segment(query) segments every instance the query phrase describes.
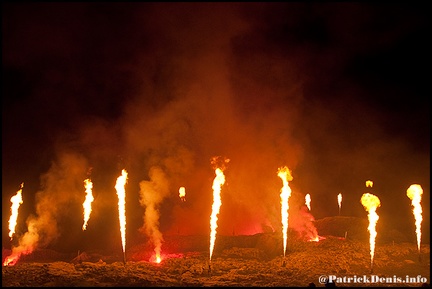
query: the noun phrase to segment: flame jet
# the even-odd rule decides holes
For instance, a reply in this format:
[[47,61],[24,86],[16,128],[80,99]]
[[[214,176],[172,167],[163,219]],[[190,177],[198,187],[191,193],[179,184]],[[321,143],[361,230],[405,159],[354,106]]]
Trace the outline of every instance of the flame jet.
[[290,171],[287,166],[279,168],[277,173],[280,178],[281,178],[283,183],[283,188],[282,186],[280,195],[281,199],[281,208],[282,224],[284,252],[284,258],[286,254],[287,238],[288,227],[289,207],[289,198],[291,194],[291,189],[288,184],[289,181],[292,181],[293,178]]
[[305,197],[305,203],[309,210],[310,212],[311,208],[311,204],[310,206],[311,200],[310,194],[307,194]]
[[341,209],[342,199],[342,195],[340,192],[338,195],[338,202],[339,210],[339,214],[340,216]]
[[376,225],[379,218],[379,217],[376,212],[376,210],[380,205],[380,201],[378,197],[374,195],[369,193],[364,193],[361,198],[361,202],[365,209],[368,213],[368,217],[369,223],[368,230],[370,233],[370,246],[371,266],[371,270],[372,272],[375,246],[375,239],[377,234],[376,229]]
[[417,239],[417,244],[418,250],[420,253],[421,235],[421,231],[422,213],[421,200],[423,192],[423,190],[421,186],[417,184],[412,184],[407,190],[407,195],[410,200],[411,198],[411,203],[413,207],[413,212],[415,220],[416,231]]
[[115,188],[117,192],[118,200],[119,219],[121,236],[122,242],[123,253],[124,259],[124,264],[125,262],[125,246],[126,242],[125,237],[126,225],[125,204],[125,185],[127,182],[127,172],[124,168],[122,171],[122,175],[117,178]]
[[22,191],[24,184],[25,183],[21,183],[20,188],[17,192],[16,195],[12,196],[10,200],[12,204],[11,207],[11,215],[9,219],[9,236],[12,241],[13,234],[15,233],[15,230],[17,222],[18,214],[18,210],[20,206],[23,202],[22,195]]
[[85,202],[84,200],[83,206],[84,212],[83,211],[84,218],[84,222],[82,228],[83,231],[86,230],[87,224],[90,217],[91,211],[91,203],[93,202],[94,198],[92,194],[93,183],[92,182],[90,179],[85,179],[84,181],[84,185],[86,194]]
[[213,191],[213,197],[212,212],[210,218],[210,262],[212,257],[216,236],[217,222],[218,218],[217,215],[219,214],[220,208],[222,203],[220,193],[221,193],[221,189],[225,182],[225,176],[223,172],[225,168],[225,164],[229,162],[229,159],[224,159],[220,157],[214,157],[211,159],[211,163],[215,168],[215,176],[212,187]]

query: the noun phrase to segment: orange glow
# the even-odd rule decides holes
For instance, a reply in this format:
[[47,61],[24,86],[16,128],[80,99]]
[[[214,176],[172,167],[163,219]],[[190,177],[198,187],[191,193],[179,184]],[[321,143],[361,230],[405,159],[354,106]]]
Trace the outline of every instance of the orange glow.
[[156,263],[160,263],[161,261],[161,257],[160,256],[156,256],[156,260],[155,261]]
[[366,187],[372,187],[373,185],[373,181],[369,180],[367,180],[366,183]]
[[289,198],[291,194],[291,189],[287,183],[293,179],[291,172],[286,166],[284,167],[279,168],[277,173],[280,178],[281,178],[283,183],[283,188],[282,186],[280,195],[281,199],[281,213],[283,237],[284,255],[284,257],[286,253],[287,239],[288,226],[289,208]]
[[377,233],[375,227],[376,229],[376,224],[379,218],[379,217],[376,212],[376,210],[380,205],[380,201],[378,197],[374,195],[369,193],[364,193],[361,198],[361,202],[365,209],[368,213],[368,217],[369,223],[368,230],[370,233],[370,246],[371,266],[373,263],[374,254],[375,246],[375,240]]
[[84,179],[84,184],[86,195],[85,201],[84,201],[83,205],[84,213],[83,211],[84,217],[84,223],[82,227],[82,230],[86,230],[87,225],[91,212],[91,203],[93,202],[94,198],[92,194],[92,191],[93,185],[90,179],[86,179],[85,181]]
[[412,184],[407,190],[407,196],[411,199],[411,203],[413,207],[413,212],[415,220],[416,232],[417,238],[417,242],[418,250],[420,251],[421,237],[421,233],[422,211],[421,202],[423,191],[423,190],[421,186],[417,184]]
[[12,196],[10,200],[12,204],[11,207],[11,215],[9,219],[9,236],[12,241],[13,234],[15,233],[15,229],[17,224],[18,212],[18,210],[20,206],[23,202],[22,195],[22,191],[24,183],[21,183],[20,189],[17,191],[16,195]]
[[122,170],[122,175],[118,177],[116,183],[115,188],[117,192],[118,198],[118,205],[119,215],[120,229],[122,242],[123,254],[125,251],[125,243],[126,245],[125,235],[126,227],[125,229],[126,224],[125,205],[125,185],[127,181],[127,173],[125,169]]
[[179,196],[182,201],[185,201],[185,197],[186,193],[185,191],[185,187],[180,187],[179,190]]
[[310,206],[311,200],[310,194],[307,194],[305,197],[305,203],[309,210],[310,212],[311,208],[311,204]]
[[220,194],[222,185],[225,183],[225,177],[223,172],[221,168],[216,168],[215,171],[216,176],[215,177],[213,183],[212,190],[213,188],[213,199],[212,212],[210,220],[210,227],[211,231],[210,236],[210,261],[212,256],[216,237],[217,222],[218,218],[217,216],[219,212],[221,204],[222,204]]

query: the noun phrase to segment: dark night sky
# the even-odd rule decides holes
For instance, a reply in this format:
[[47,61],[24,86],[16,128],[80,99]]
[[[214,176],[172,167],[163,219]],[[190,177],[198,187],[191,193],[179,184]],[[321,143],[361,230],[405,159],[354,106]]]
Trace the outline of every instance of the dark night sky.
[[[312,197],[312,215],[317,219],[338,214],[337,193],[343,193],[342,215],[368,218],[360,202],[362,193],[371,192],[381,198],[379,225],[399,230],[415,243],[414,221],[406,191],[412,183],[423,187],[423,241],[429,243],[430,157],[430,79],[430,16],[425,5],[356,3],[138,3],[2,3],[2,58],[3,62],[2,153],[2,246],[11,248],[27,230],[26,220],[33,219],[40,232],[39,245],[76,249],[94,245],[119,248],[120,243],[115,182],[124,167],[129,173],[126,210],[128,245],[149,239],[142,230],[146,207],[140,204],[140,188],[153,188],[159,215],[155,223],[162,234],[208,234],[214,172],[209,160],[215,155],[229,158],[218,225],[219,234],[253,234],[263,231],[264,225],[280,231],[280,191],[282,184],[276,173],[279,167],[288,166],[293,173],[290,218],[293,228],[302,222],[298,212],[308,192]],[[24,181],[23,203],[20,207],[16,238],[11,242],[7,236],[10,200]],[[92,178],[95,199],[87,230],[82,232],[82,203],[85,197],[83,179]],[[179,186],[186,187],[186,202],[181,202],[178,196]],[[366,188],[365,180],[374,180],[374,188]]]

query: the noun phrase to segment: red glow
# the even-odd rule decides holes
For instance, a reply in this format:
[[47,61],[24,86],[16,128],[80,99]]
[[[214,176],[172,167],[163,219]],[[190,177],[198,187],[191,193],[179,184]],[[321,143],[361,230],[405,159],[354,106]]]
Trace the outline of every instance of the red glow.
[[3,266],[12,266],[16,264],[19,259],[20,256],[18,255],[12,255],[7,257],[6,257],[3,263]]

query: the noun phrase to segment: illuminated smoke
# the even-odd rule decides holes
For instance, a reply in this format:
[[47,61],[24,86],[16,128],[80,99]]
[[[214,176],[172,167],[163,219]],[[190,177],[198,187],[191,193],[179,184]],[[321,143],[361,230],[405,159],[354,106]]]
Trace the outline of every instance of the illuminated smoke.
[[92,201],[93,203],[94,198],[92,194],[93,183],[92,182],[90,179],[86,179],[84,180],[84,184],[86,195],[85,202],[84,200],[83,206],[84,224],[83,222],[82,230],[86,230],[87,224],[90,217],[91,211],[92,211],[91,206]]
[[53,163],[48,172],[41,176],[42,190],[36,193],[36,216],[31,215],[26,219],[27,227],[27,232],[18,240],[19,245],[12,248],[12,254],[7,257],[3,263],[5,265],[15,265],[19,258],[23,255],[31,254],[36,248],[43,248],[57,239],[60,235],[58,228],[57,220],[64,215],[68,215],[71,202],[73,200],[82,194],[82,180],[86,173],[87,164],[85,159],[81,155],[70,153],[59,154],[58,161]]
[[126,223],[125,202],[125,185],[127,182],[127,172],[124,168],[122,171],[122,175],[117,178],[115,188],[117,192],[118,200],[118,204],[119,220],[121,236],[123,253],[125,254],[126,236]]
[[289,215],[289,198],[291,194],[291,189],[289,186],[288,182],[292,180],[293,178],[291,174],[291,171],[287,168],[289,167],[283,167],[279,168],[277,173],[278,175],[281,179],[283,183],[283,188],[282,186],[280,195],[281,199],[281,209],[282,229],[283,237],[284,255],[284,257],[286,253],[287,239],[288,225],[289,219],[288,221]]
[[155,257],[154,259],[158,264],[161,260],[161,249],[163,241],[163,236],[159,229],[159,220],[160,216],[159,207],[165,197],[169,196],[169,182],[164,171],[159,167],[155,166],[150,168],[149,175],[151,181],[140,181],[140,204],[145,207],[144,222],[143,226],[141,229],[151,240],[154,246]]
[[9,236],[12,241],[13,234],[15,233],[15,229],[17,224],[18,212],[18,210],[20,206],[23,202],[22,195],[22,191],[24,183],[22,183],[19,190],[17,191],[16,195],[12,196],[10,200],[12,204],[11,207],[11,215],[9,219]]
[[417,242],[418,250],[420,253],[421,237],[421,232],[422,212],[421,202],[423,191],[423,190],[421,186],[417,184],[412,184],[407,190],[407,196],[411,199],[411,203],[413,207],[413,212],[415,219],[416,232],[417,238]]

